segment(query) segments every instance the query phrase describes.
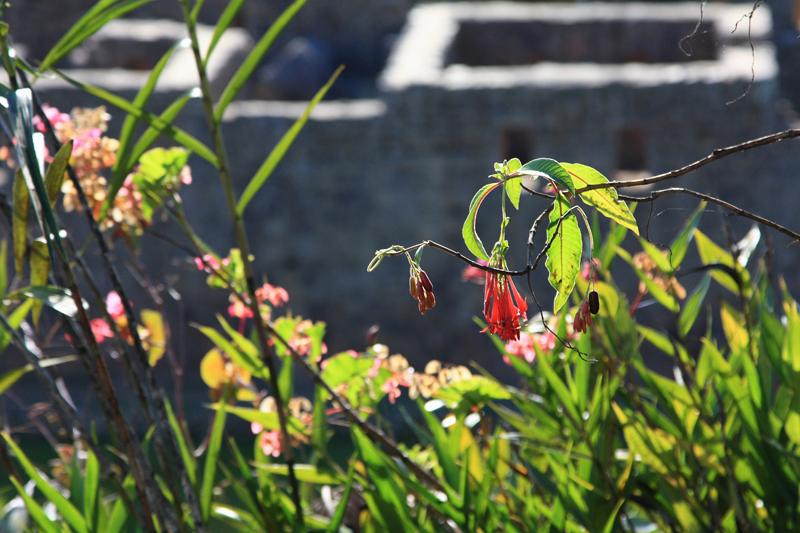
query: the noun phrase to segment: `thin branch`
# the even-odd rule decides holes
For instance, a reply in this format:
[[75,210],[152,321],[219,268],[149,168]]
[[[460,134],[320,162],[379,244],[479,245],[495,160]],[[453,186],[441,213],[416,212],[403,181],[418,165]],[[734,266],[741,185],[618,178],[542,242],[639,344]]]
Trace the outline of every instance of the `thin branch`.
[[645,196],[618,195],[620,198],[625,200],[641,202],[653,201],[660,196],[671,194],[684,194],[702,199],[720,206],[730,211],[739,216],[750,219],[758,223],[773,229],[791,238],[795,241],[800,241],[800,233],[793,230],[774,221],[757,214],[744,209],[729,202],[705,193],[681,187],[674,187],[653,191]]
[[623,188],[647,185],[676,178],[687,174],[712,162],[727,156],[800,136],[800,128],[794,128],[771,134],[726,147],[716,149],[706,156],[687,165],[668,172],[637,180],[619,181],[611,181],[604,183],[588,185],[576,190],[577,195],[592,190],[607,188]]

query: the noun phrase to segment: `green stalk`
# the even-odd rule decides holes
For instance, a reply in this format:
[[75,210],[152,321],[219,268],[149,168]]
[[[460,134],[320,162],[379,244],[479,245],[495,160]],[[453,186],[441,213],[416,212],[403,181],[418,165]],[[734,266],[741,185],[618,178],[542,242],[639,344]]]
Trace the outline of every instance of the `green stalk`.
[[299,484],[295,473],[293,451],[289,441],[287,417],[284,402],[278,387],[278,374],[275,362],[276,356],[268,342],[267,330],[258,308],[258,302],[255,294],[256,288],[249,242],[245,228],[242,214],[237,209],[232,176],[220,126],[223,117],[215,118],[211,89],[198,41],[195,21],[192,16],[188,0],[179,0],[182,6],[200,83],[201,97],[208,125],[212,138],[213,148],[219,163],[218,172],[228,208],[234,225],[237,243],[242,255],[245,272],[248,305],[253,313],[256,331],[270,376],[270,383],[275,398],[279,421],[281,436],[295,511],[296,526],[303,527],[303,512]]

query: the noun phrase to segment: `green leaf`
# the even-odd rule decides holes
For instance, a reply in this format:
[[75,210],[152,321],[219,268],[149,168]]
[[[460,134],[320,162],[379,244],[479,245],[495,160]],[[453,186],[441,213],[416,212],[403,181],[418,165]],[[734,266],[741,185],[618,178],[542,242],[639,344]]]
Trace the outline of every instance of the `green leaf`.
[[3,394],[25,375],[32,370],[31,365],[27,365],[8,371],[0,375],[0,396]]
[[[50,261],[47,244],[43,238],[38,238],[31,243],[30,266],[30,280],[32,286],[43,286],[47,285],[50,267]],[[34,304],[32,318],[34,325],[38,325],[43,306],[43,302],[37,298]]]
[[458,404],[465,400],[469,402],[473,405],[480,405],[486,403],[491,400],[502,400],[509,399],[511,396],[504,386],[496,381],[485,376],[472,376],[472,377],[450,383],[439,388],[433,395],[435,397],[451,404]]
[[15,174],[15,179],[13,187],[13,207],[12,230],[15,271],[18,278],[22,279],[24,272],[24,263],[27,246],[27,229],[30,206],[29,193],[22,171],[18,170]]
[[50,50],[39,66],[38,71],[43,72],[47,70],[71,51],[80,45],[109,22],[153,0],[100,0],[79,19]]
[[33,480],[36,486],[50,503],[54,505],[61,516],[72,529],[80,533],[88,532],[86,523],[78,510],[54,487],[42,476],[24,453],[13,440],[8,433],[2,432],[0,434],[22,467],[28,477]]
[[538,158],[524,164],[516,173],[536,177],[542,177],[551,179],[558,185],[566,189],[573,194],[575,193],[575,187],[571,176],[567,170],[558,162],[552,159],[546,158]]
[[[703,264],[719,263],[728,267],[737,273],[745,291],[747,291],[750,284],[750,277],[748,272],[736,262],[731,254],[720,247],[698,229],[694,229],[694,233],[697,250]],[[711,272],[711,277],[721,285],[735,294],[739,295],[739,286],[736,279],[730,273],[717,269]]]
[[[214,403],[208,407],[216,411],[223,410],[228,413],[248,421],[257,423],[267,430],[280,430],[279,418],[277,412],[265,412],[258,409],[231,406],[218,403]],[[290,434],[297,435],[302,435],[305,428],[299,421],[291,417],[287,417],[288,427]]]
[[[294,467],[295,474],[298,481],[315,484],[339,485],[340,481],[339,477],[324,472],[320,472],[315,466],[308,464],[295,464]],[[255,466],[260,469],[265,470],[270,473],[284,476],[288,476],[288,466],[284,464],[264,463],[260,463]]]
[[219,168],[219,163],[214,152],[199,140],[182,129],[161,119],[153,114],[135,106],[127,100],[104,89],[78,81],[59,71],[54,71],[59,77],[75,87],[102,100],[115,107],[145,122],[159,133],[164,134],[212,164],[215,168]]
[[[105,533],[117,533],[123,530],[129,517],[127,505],[122,497],[117,497],[108,520],[105,525]],[[135,482],[129,474],[123,481],[123,488],[131,500],[134,492]]]
[[[617,189],[609,187],[587,191],[579,194],[580,198],[587,204],[595,207],[599,213],[639,235],[639,229],[635,218],[625,202],[619,199]],[[562,167],[566,169],[572,177],[573,183],[577,185],[579,189],[589,185],[608,183],[608,178],[594,168],[586,165],[574,163],[561,163]]]
[[69,290],[53,286],[30,286],[14,291],[6,296],[10,300],[34,299],[40,301],[57,312],[69,317],[73,317],[77,312],[77,308]]
[[0,243],[0,298],[5,295],[8,285],[8,241],[3,239]]
[[671,294],[662,288],[654,281],[637,267],[634,263],[632,258],[628,252],[619,246],[617,249],[617,255],[627,262],[635,272],[637,276],[657,302],[672,312],[677,314],[680,310],[680,306],[676,298]]
[[[519,203],[522,190],[522,180],[519,178],[506,178],[503,182],[505,192],[515,209],[519,209]],[[516,158],[513,158],[505,163],[506,172],[510,175],[516,172],[521,168],[521,164],[520,160]]]
[[670,261],[676,270],[680,266],[686,254],[688,247],[694,236],[694,231],[698,224],[707,205],[705,201],[701,201],[699,205],[686,222],[678,235],[673,241],[670,247]]
[[350,461],[350,465],[348,471],[348,475],[340,501],[331,519],[331,521],[327,529],[327,533],[338,533],[344,520],[350,499],[350,496],[354,482],[355,476],[355,461]]
[[676,355],[674,347],[671,341],[664,335],[653,329],[643,325],[638,325],[637,329],[644,339],[645,339],[661,351],[669,355]]
[[214,116],[216,122],[221,122],[225,110],[260,64],[265,54],[269,51],[270,47],[286,26],[305,3],[305,0],[297,0],[286,8],[256,44],[229,81],[222,93],[215,107]]
[[245,0],[231,0],[219,18],[215,27],[212,37],[205,54],[204,59],[204,63],[207,64],[216,46],[223,35],[233,21],[243,4]]
[[203,472],[203,477],[200,492],[200,505],[202,520],[207,523],[210,513],[212,496],[217,464],[219,457],[224,429],[226,416],[226,410],[223,404],[223,408],[216,410],[206,455]]
[[189,154],[185,149],[177,147],[169,148],[154,148],[142,154],[138,154],[138,147],[133,149],[137,158],[141,155],[137,169],[132,177],[133,181],[142,195],[141,208],[142,216],[145,221],[150,222],[156,209],[163,203],[163,198],[172,190],[176,189],[179,185],[180,175],[188,160]]
[[[161,134],[158,128],[151,126],[146,129],[132,149],[126,160],[122,163],[118,160],[119,166],[115,167],[109,187],[109,191],[101,213],[101,219],[105,218],[107,211],[113,203],[114,199],[123,185],[126,178],[137,162],[141,163],[154,150],[163,150],[174,155],[177,151],[184,152],[181,148],[174,148],[168,149],[158,148],[145,152]],[[174,102],[157,117],[170,124],[193,96],[190,90]],[[159,198],[167,192],[162,187],[156,191]],[[188,154],[184,159],[183,167],[188,159]]]
[[12,483],[25,504],[27,510],[39,528],[46,533],[60,533],[54,522],[48,518],[44,510],[32,497],[28,495],[24,488],[12,475],[7,478]]
[[678,318],[678,330],[681,338],[685,337],[689,332],[697,317],[701,308],[704,299],[710,286],[710,275],[704,275],[687,300],[682,309]]
[[547,253],[545,265],[549,273],[548,281],[556,291],[553,307],[553,313],[557,313],[567,302],[569,297],[573,290],[581,267],[582,247],[582,239],[577,217],[570,211],[570,204],[563,195],[559,194],[554,200],[553,207],[549,214],[549,224],[547,230],[547,242],[551,243]]
[[194,486],[196,482],[196,473],[197,467],[195,459],[185,439],[181,426],[174,413],[170,402],[166,398],[164,404],[167,417],[186,471],[190,482]]
[[263,362],[258,357],[254,358],[249,354],[239,350],[235,345],[226,339],[218,332],[212,328],[204,326],[194,326],[210,339],[214,344],[218,348],[228,356],[235,363],[249,372],[253,375],[266,379],[268,376],[268,372]]
[[671,263],[671,259],[666,251],[662,250],[650,242],[640,237],[639,241],[644,251],[653,261],[659,270],[663,273],[669,275],[674,272],[674,268]]
[[302,114],[284,134],[268,155],[262,164],[251,179],[244,191],[237,205],[238,214],[243,214],[248,204],[265,183],[284,156],[307,121],[316,105],[320,102],[341,73],[344,67],[340,65],[325,84],[315,95],[306,107]]
[[491,192],[500,185],[499,181],[485,185],[479,189],[471,200],[468,213],[462,228],[462,236],[466,246],[477,258],[489,261],[489,257],[477,232],[476,225],[476,221],[477,213],[482,203],[488,195]]
[[[129,161],[129,148],[133,133],[138,122],[138,118],[128,113],[120,131],[116,160],[112,170],[112,175],[109,185],[109,192],[101,213],[100,219],[104,218],[132,165]],[[147,80],[138,92],[132,103],[135,108],[143,109],[156,87],[159,78],[176,50],[184,43],[185,38],[175,42],[160,59],[150,73]]]
[[537,366],[545,380],[553,391],[560,402],[570,415],[573,422],[579,422],[581,418],[578,412],[577,406],[564,383],[552,367],[547,357],[537,357]]
[[98,513],[99,509],[97,505],[99,498],[99,490],[100,468],[99,462],[95,454],[90,449],[87,452],[85,472],[84,477],[84,516],[92,531],[95,531],[98,518]]
[[[15,329],[18,328],[29,312],[34,304],[33,300],[30,299],[25,301],[10,313],[7,320],[10,326]],[[6,331],[3,326],[0,325],[0,353],[10,344],[12,337],[11,332]]]
[[72,151],[73,145],[73,141],[71,140],[63,144],[54,157],[46,172],[45,179],[45,185],[48,197],[51,207],[55,206],[56,201],[60,192]]
[[384,527],[391,531],[414,531],[405,499],[406,492],[398,485],[390,462],[385,456],[357,427],[353,426],[351,430],[353,441],[360,456],[364,462],[368,476],[374,485],[376,490],[372,493],[376,506],[371,509],[377,515]]

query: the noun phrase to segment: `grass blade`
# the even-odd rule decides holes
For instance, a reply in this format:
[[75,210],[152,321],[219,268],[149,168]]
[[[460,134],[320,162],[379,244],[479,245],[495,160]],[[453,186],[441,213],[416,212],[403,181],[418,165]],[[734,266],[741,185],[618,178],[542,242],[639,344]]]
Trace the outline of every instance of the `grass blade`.
[[9,481],[13,484],[25,504],[27,511],[41,530],[46,533],[58,533],[58,529],[55,525],[47,516],[43,509],[32,497],[28,495],[23,486],[13,477],[9,477]]
[[285,9],[275,22],[269,28],[245,59],[226,86],[215,108],[214,117],[216,121],[220,122],[226,108],[230,104],[258,66],[266,53],[285,27],[305,3],[305,0],[296,0],[289,7]]
[[107,23],[128,13],[153,0],[100,1],[92,8],[86,12],[54,46],[48,53],[40,65],[39,71],[43,72],[47,70],[71,51],[102,28]]
[[136,118],[145,122],[159,132],[168,136],[188,149],[209,162],[218,169],[218,162],[216,156],[207,146],[184,130],[166,122],[153,114],[135,106],[127,100],[104,89],[84,83],[74,79],[60,71],[54,70],[57,75],[71,85],[101,99],[113,106],[132,115]]
[[179,450],[182,459],[190,481],[193,486],[196,482],[196,462],[185,439],[182,429],[174,413],[171,405],[169,401],[165,399],[165,408],[168,420],[174,434]]
[[35,467],[23,452],[6,432],[0,434],[30,479],[33,480],[37,487],[49,502],[55,506],[61,516],[69,525],[74,530],[80,533],[87,532],[87,528],[86,523],[80,513],[60,492],[41,476]]
[[226,412],[224,408],[220,408],[216,412],[208,447],[204,467],[202,483],[200,493],[200,500],[201,514],[204,522],[207,522],[210,514],[213,489],[217,463],[218,462],[226,416]]
[[[112,202],[131,166],[128,152],[133,132],[139,120],[129,113],[126,117],[120,132],[117,159],[113,168],[111,181],[109,187],[109,195],[104,206],[102,218]],[[186,40],[182,39],[172,45],[153,68],[147,80],[137,94],[132,103],[135,108],[143,109],[154,91],[160,77],[176,50],[185,44]]]
[[228,28],[244,3],[244,0],[231,0],[226,8],[220,16],[205,55],[204,64],[207,64],[216,46],[224,33]]
[[270,176],[285,154],[307,121],[314,108],[322,99],[343,70],[344,66],[340,66],[320,90],[315,95],[309,103],[302,114],[282,137],[272,150],[248,184],[237,206],[237,211],[242,215],[248,204]]

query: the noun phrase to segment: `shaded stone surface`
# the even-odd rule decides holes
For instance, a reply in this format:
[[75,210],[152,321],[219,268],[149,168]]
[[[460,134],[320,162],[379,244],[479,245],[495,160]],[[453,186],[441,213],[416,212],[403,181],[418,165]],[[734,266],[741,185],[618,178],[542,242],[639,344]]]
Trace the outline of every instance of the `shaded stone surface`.
[[[612,47],[562,63],[552,58],[532,64],[470,66],[453,60],[453,43],[465,25],[498,24],[528,20],[547,21],[548,32],[579,23],[610,23],[685,24],[698,15],[698,4],[526,5],[500,3],[425,5],[412,9],[371,98],[322,102],[279,167],[248,208],[247,219],[259,270],[290,291],[292,312],[327,322],[331,351],[363,346],[365,330],[375,323],[381,325],[380,339],[415,362],[436,358],[464,363],[475,360],[502,374],[498,355],[470,319],[482,311],[482,289],[460,281],[461,262],[429,250],[423,263],[434,284],[439,306],[422,318],[407,293],[407,265],[402,259],[386,260],[372,275],[365,272],[374,250],[396,243],[410,244],[429,238],[460,249],[460,230],[470,198],[492,171],[491,162],[512,156],[528,158],[544,156],[590,164],[613,178],[618,171],[656,173],[679,167],[717,148],[785,128],[785,119],[778,111],[777,67],[771,45],[769,11],[759,11],[751,29],[755,45],[755,78],[751,84],[751,53],[742,29],[728,32],[747,9],[744,5],[706,6],[705,19],[714,30],[712,52],[665,63],[630,62],[625,52],[615,61]],[[715,194],[795,227],[800,226],[794,196],[787,193],[800,167],[797,140],[726,158],[686,177],[680,184]],[[226,113],[224,127],[237,188],[242,191],[267,154],[306,106],[300,102],[242,100],[233,103]],[[154,278],[171,282],[184,296],[177,323],[213,323],[215,312],[225,312],[226,295],[209,290],[186,256],[176,258],[174,249],[159,241],[146,240],[143,257]],[[182,191],[191,219],[204,239],[222,253],[234,242],[219,183],[211,166],[193,158],[194,184]],[[297,22],[297,31],[321,39],[358,39],[370,32],[379,40],[400,27],[402,19],[367,17],[350,22],[334,10],[334,3],[316,2]],[[656,242],[668,242],[696,202],[672,197],[636,211],[644,234]],[[73,73],[131,98],[141,83],[143,72],[132,70],[84,69]],[[152,110],[157,111],[195,84],[190,58],[182,56],[155,96]],[[252,41],[246,34],[238,33],[221,50],[213,81],[219,89]],[[98,102],[56,81],[42,80],[44,98],[64,107]],[[524,244],[530,223],[546,205],[525,197],[520,213],[514,213],[509,239]],[[748,231],[749,222],[720,216],[711,208],[705,219],[715,238],[725,242],[721,223],[731,223],[734,239]],[[182,113],[178,124],[208,143],[200,104],[192,101]],[[247,25],[264,27],[282,3],[249,2]],[[496,198],[488,200],[478,226],[485,242],[492,242],[497,223]],[[785,251],[786,238],[774,236],[777,268],[790,272],[800,266],[795,253]],[[190,362],[200,358],[209,344],[192,331],[184,341]],[[549,309],[552,296],[543,269],[532,278],[541,305]],[[674,57],[679,43],[659,38],[661,48],[649,55],[661,61]],[[516,245],[510,264],[517,268],[525,263],[525,250]],[[632,293],[636,282],[620,273],[620,283]],[[503,53],[503,43],[495,50],[481,50],[493,58]],[[402,12],[409,1],[387,3]],[[114,128],[122,124],[122,115],[115,113]],[[205,390],[194,391],[202,401]]]

